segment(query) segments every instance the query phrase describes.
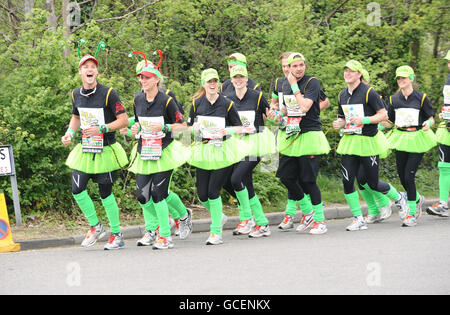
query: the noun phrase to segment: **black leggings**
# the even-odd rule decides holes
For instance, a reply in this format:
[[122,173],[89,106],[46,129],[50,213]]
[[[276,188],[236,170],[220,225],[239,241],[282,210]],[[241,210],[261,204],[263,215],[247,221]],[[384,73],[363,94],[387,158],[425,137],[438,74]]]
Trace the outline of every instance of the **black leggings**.
[[447,145],[440,144],[439,147],[439,158],[441,162],[450,163],[450,146],[445,146]]
[[203,202],[205,202],[209,199],[216,199],[220,197],[220,193],[222,188],[227,180],[231,171],[232,171],[232,166],[216,170],[206,170],[198,168],[196,170],[196,184],[197,192],[199,199]]
[[258,165],[261,160],[258,156],[258,158],[246,159],[234,165],[230,174],[223,188],[231,195],[236,198],[235,191],[240,191],[247,187],[249,198],[250,200],[255,196],[255,192],[253,182],[253,172],[254,168]]
[[[386,194],[390,189],[389,184],[379,180],[379,156],[364,157],[353,155],[342,155],[341,160],[341,169],[343,176],[344,193],[349,194],[355,192],[354,183],[357,174],[362,171],[364,175],[364,180],[369,186],[373,190]],[[360,171],[360,167],[362,170]]]
[[424,153],[412,153],[400,151],[396,151],[396,162],[398,174],[402,185],[405,189],[407,193],[409,202],[416,200],[416,193],[415,176],[424,155]]
[[116,172],[112,172],[99,174],[89,174],[76,170],[72,171],[72,193],[75,195],[79,194],[87,189],[89,179],[91,179],[98,184],[99,192],[102,199],[105,199],[112,194],[112,189],[114,181],[116,177]]
[[140,204],[145,204],[149,202],[151,197],[154,203],[157,203],[162,201],[168,197],[168,192],[169,188],[170,180],[173,170],[168,171],[154,174],[146,175],[137,174],[136,180],[137,184],[137,190],[138,200]]

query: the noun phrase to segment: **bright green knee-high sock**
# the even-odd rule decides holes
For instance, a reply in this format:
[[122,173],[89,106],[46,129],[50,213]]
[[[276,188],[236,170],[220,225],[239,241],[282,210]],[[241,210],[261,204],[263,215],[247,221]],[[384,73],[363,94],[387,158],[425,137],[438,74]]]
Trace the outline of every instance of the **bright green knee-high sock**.
[[255,196],[251,199],[249,201],[252,213],[254,214],[256,224],[260,226],[264,226],[269,224],[269,222],[265,215],[261,204],[259,199],[257,195],[255,193]]
[[211,218],[210,233],[213,234],[221,235],[222,233],[222,198],[220,197],[216,199],[210,199],[208,200],[209,202]]
[[198,198],[199,202],[209,211],[210,209],[209,200],[208,200],[204,202],[202,201]]
[[380,209],[379,211],[378,205],[373,194],[372,195],[372,191],[369,191],[364,185],[362,186],[366,189],[360,189],[360,192],[367,205],[368,209],[368,214],[371,215],[379,215],[380,213]]
[[178,195],[172,191],[170,191],[168,196],[166,199],[167,204],[169,209],[169,212],[173,219],[177,219],[182,218],[187,215],[187,211],[185,206]]
[[120,226],[119,209],[115,198],[113,193],[106,198],[101,200],[106,212],[110,225],[111,234],[112,233],[119,233],[120,231]]
[[292,217],[296,215],[297,207],[297,201],[288,199],[288,201],[286,207],[285,213],[288,215],[292,216]]
[[323,202],[322,202],[317,205],[312,205],[313,211],[314,211],[314,215],[313,217],[315,222],[321,222],[325,221],[325,218],[323,206]]
[[235,191],[237,199],[238,199],[240,205],[239,209],[239,213],[240,221],[249,220],[252,218],[249,200],[249,197],[247,188],[242,189],[244,190],[239,191]]
[[390,203],[390,199],[384,194],[380,192],[372,190],[367,183],[363,185],[362,185],[365,189],[373,195],[375,199],[378,203],[379,208],[383,208],[389,205]]
[[145,229],[148,231],[156,231],[157,228],[159,224],[155,209],[154,208],[153,202],[151,199],[149,202],[143,205],[141,203],[140,205],[143,211],[143,213],[145,224]]
[[167,203],[164,199],[163,201],[156,203],[154,203],[154,208],[158,218],[158,221],[160,228],[159,230],[162,237],[170,237],[171,235],[171,230],[169,220],[169,215]]
[[91,226],[96,226],[99,222],[95,209],[94,203],[88,194],[86,190],[84,190],[84,191],[78,194],[74,194],[73,196],[75,200]]
[[389,183],[390,189],[386,195],[389,199],[393,201],[397,201],[398,200],[400,196],[397,190],[390,184]]
[[300,209],[304,215],[311,213],[313,210],[313,205],[312,205],[310,197],[308,195],[304,195],[304,198],[300,199],[302,200],[297,201],[298,206],[299,204]]
[[442,162],[438,162],[438,167],[440,171],[439,181],[440,201],[443,202],[447,203],[450,190],[450,163]]
[[358,193],[356,191],[354,192],[349,194],[345,194],[345,198],[350,208],[350,209],[355,217],[362,216],[361,205],[360,207],[359,197]]
[[411,201],[408,200],[407,202],[409,207],[409,215],[414,216],[416,213],[417,209],[417,205],[415,200]]

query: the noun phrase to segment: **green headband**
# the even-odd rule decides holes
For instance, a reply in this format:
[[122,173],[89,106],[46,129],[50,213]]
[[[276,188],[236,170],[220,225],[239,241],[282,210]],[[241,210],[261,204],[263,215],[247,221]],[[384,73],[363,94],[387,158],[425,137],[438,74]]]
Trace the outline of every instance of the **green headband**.
[[230,60],[229,62],[228,60],[228,65],[237,65],[247,67],[247,64],[241,61],[235,60]]
[[300,53],[295,52],[290,55],[289,55],[288,59],[288,63],[289,65],[294,62],[299,61],[306,61],[304,56]]

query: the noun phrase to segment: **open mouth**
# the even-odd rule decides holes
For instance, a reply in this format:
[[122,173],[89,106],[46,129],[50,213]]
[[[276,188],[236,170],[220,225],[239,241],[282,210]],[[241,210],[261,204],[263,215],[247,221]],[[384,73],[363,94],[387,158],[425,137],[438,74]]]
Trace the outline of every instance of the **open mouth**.
[[87,78],[92,78],[95,76],[92,74],[87,74]]

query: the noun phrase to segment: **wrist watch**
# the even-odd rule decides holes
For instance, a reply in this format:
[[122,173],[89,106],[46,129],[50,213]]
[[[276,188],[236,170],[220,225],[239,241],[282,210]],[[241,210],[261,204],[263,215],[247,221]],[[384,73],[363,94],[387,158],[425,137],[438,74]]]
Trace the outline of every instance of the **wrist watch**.
[[108,132],[108,127],[105,125],[101,125],[100,127],[100,131],[103,135],[104,134]]

